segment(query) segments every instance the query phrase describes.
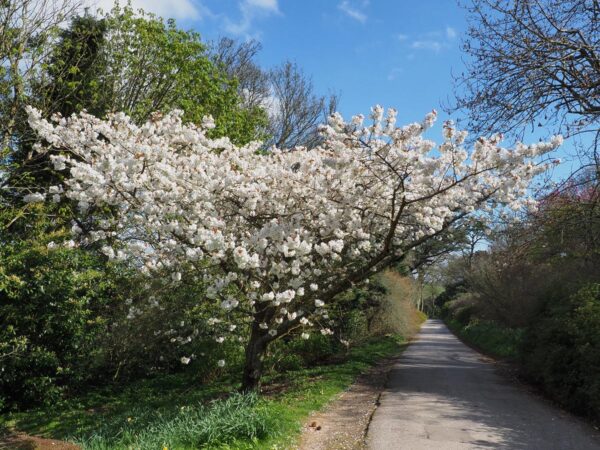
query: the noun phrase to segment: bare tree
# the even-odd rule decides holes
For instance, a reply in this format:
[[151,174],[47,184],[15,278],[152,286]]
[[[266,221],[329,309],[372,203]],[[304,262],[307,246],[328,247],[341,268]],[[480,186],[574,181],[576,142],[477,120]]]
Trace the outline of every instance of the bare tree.
[[296,146],[314,147],[321,141],[316,127],[325,121],[327,117],[337,109],[339,97],[334,94],[328,97],[315,94],[312,80],[306,76],[295,63],[287,62],[269,72],[272,92],[268,109],[270,118],[270,126],[271,138],[269,143],[281,148],[292,148]]
[[[7,172],[13,164],[15,152],[30,136],[24,107],[28,104],[38,105],[38,99],[34,92],[34,86],[44,75],[44,67],[59,32],[59,27],[80,8],[79,0],[0,0],[0,208],[5,208],[17,192],[7,187],[11,177]],[[31,157],[32,151],[27,151],[27,158]]]
[[326,121],[327,117],[336,110],[340,98],[336,93],[327,96],[316,94],[312,81],[296,63],[287,62],[269,71],[264,70],[254,61],[261,48],[261,44],[255,40],[240,43],[228,38],[223,38],[210,46],[213,60],[219,64],[228,75],[238,80],[238,90],[247,108],[262,107],[267,111],[269,118],[269,126],[267,132],[270,137],[266,142],[268,146],[275,145],[282,148],[292,148],[296,146],[314,147],[320,141],[316,126]]
[[27,98],[31,102],[29,89],[32,80],[39,75],[43,63],[51,50],[51,41],[56,37],[59,25],[78,10],[80,3],[75,0],[0,0],[0,134],[1,144],[0,155],[5,155],[12,143],[15,129],[23,119],[22,108]]
[[239,43],[230,38],[224,37],[211,45],[210,49],[213,61],[219,65],[229,77],[237,79],[238,83],[238,91],[243,101],[244,106],[249,109],[264,106],[265,99],[269,97],[270,91],[270,84],[268,74],[263,71],[255,61],[255,58],[262,48],[261,44],[255,40],[246,41]]
[[468,8],[470,22],[463,49],[470,58],[466,64],[466,71],[456,78],[456,102],[447,109],[451,112],[466,111],[468,115],[468,128],[478,134],[501,131],[510,133],[519,139],[528,128],[545,127],[568,136],[590,134],[594,137],[591,152],[597,166],[600,132],[600,0],[470,0]]

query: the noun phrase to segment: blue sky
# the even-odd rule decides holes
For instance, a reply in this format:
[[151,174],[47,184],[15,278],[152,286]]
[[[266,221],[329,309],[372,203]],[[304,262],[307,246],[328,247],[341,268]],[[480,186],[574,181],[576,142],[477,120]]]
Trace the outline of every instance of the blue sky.
[[[464,27],[464,15],[453,0],[437,0],[420,2],[398,1],[350,1],[280,0],[275,11],[268,14],[257,14],[242,38],[254,37],[262,42],[264,48],[259,60],[266,66],[275,65],[287,59],[295,61],[309,74],[320,92],[331,90],[341,93],[341,111],[345,116],[368,112],[370,107],[377,103],[398,108],[400,122],[419,120],[433,108],[439,109],[440,101],[452,90],[451,67],[460,68],[459,35]],[[207,1],[205,5],[215,12],[219,6],[227,3],[225,29],[220,20],[206,20],[197,27],[209,39],[220,34],[239,30],[227,26],[227,20],[244,21],[243,11],[233,2]]]
[[[257,39],[262,43],[263,49],[258,58],[262,67],[271,67],[288,60],[296,62],[312,79],[318,93],[336,92],[341,95],[340,111],[346,118],[359,113],[368,114],[372,105],[379,104],[397,109],[399,124],[420,121],[426,113],[435,108],[439,113],[438,124],[431,133],[432,138],[439,139],[441,132],[440,124],[449,117],[443,112],[441,105],[451,100],[453,90],[452,73],[460,73],[463,69],[464,54],[460,51],[460,43],[467,27],[465,11],[454,0],[162,0],[132,0],[133,5],[162,16],[175,18],[181,27],[198,31],[204,40],[214,40],[226,35],[238,40]],[[573,164],[569,163],[562,166],[553,177],[558,178],[567,175]],[[114,0],[88,0],[105,9],[109,9]],[[558,155],[563,157],[570,152],[571,145],[567,142]],[[533,134],[528,140],[535,141],[539,137]]]
[[[426,0],[420,1],[379,0],[134,0],[132,5],[166,16],[173,16],[183,28],[191,28],[200,32],[204,40],[212,40],[224,35],[239,39],[257,39],[264,45],[258,61],[265,67],[274,66],[286,60],[297,62],[312,79],[319,93],[333,91],[341,93],[340,112],[347,116],[359,113],[368,113],[371,106],[377,103],[399,109],[399,122],[411,122],[420,119],[433,108],[440,110],[440,102],[452,91],[451,70],[461,70],[460,36],[465,26],[464,14],[454,0]],[[99,5],[106,8],[112,4],[112,0],[100,0]]]

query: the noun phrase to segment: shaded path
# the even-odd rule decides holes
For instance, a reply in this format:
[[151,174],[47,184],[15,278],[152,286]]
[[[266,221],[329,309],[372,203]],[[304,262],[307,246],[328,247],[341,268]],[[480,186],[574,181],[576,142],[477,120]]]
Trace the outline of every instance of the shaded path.
[[403,354],[391,371],[388,385],[381,398],[381,403],[373,417],[367,437],[367,445],[374,450],[396,449],[419,450],[499,449],[530,450],[600,450],[600,436],[589,426],[519,388],[496,373],[494,365],[484,361],[483,357],[460,342],[441,321],[428,320],[423,326],[418,338]]

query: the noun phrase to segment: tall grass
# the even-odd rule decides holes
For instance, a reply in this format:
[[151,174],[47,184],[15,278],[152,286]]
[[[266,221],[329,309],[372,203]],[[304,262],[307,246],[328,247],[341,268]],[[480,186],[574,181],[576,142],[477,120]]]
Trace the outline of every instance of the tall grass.
[[237,448],[242,448],[268,436],[276,434],[279,427],[278,418],[269,409],[266,403],[262,401],[254,394],[234,394],[226,399],[215,401],[206,406],[200,404],[195,407],[184,407],[171,414],[158,411],[154,413],[144,410],[133,411],[125,424],[108,423],[92,435],[84,439],[79,439],[78,443],[86,450],[106,450],[120,448],[142,450],[151,449],[226,448],[233,445]]

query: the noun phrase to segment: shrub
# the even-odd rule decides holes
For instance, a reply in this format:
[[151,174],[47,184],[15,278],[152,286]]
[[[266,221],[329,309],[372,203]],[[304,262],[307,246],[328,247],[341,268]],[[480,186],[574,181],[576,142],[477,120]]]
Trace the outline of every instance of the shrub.
[[95,364],[98,353],[94,344],[98,335],[107,326],[104,314],[111,302],[113,287],[108,271],[92,253],[74,249],[62,248],[49,251],[44,244],[28,241],[2,246],[0,250],[0,346],[5,348],[0,375],[0,395],[4,400],[5,406],[25,406],[37,403],[56,402],[67,383],[75,385],[89,378],[88,368]]
[[370,331],[374,334],[384,334],[389,333],[398,334],[404,336],[412,336],[418,329],[424,318],[415,307],[418,292],[413,280],[410,277],[404,276],[395,271],[389,270],[381,274],[379,278],[385,293],[381,298],[379,307],[375,314],[370,326]]
[[445,309],[450,316],[451,317],[459,322],[463,325],[467,325],[475,314],[478,305],[479,299],[477,295],[472,293],[461,293],[454,299],[449,301],[445,304],[446,308]]
[[524,333],[524,329],[520,328],[510,328],[496,322],[490,321],[473,320],[465,325],[457,319],[449,321],[449,326],[458,334],[468,342],[485,352],[503,358],[508,358],[515,359],[518,357]]
[[289,370],[294,370],[311,366],[329,359],[339,352],[341,345],[336,337],[332,336],[327,336],[317,333],[312,333],[308,339],[303,339],[298,336],[276,342],[270,347],[266,361],[265,366],[275,372]]
[[562,298],[553,299],[537,322],[533,325],[526,335],[522,352],[524,367],[528,376],[561,403],[577,412],[600,419],[600,284],[593,283],[585,286],[576,293],[566,299]]
[[[157,273],[152,280],[138,276],[133,276],[128,279],[126,285],[121,285],[119,293],[123,300],[115,305],[109,331],[101,339],[99,344],[105,354],[104,371],[110,373],[110,378],[120,383],[157,374],[183,370],[186,366],[181,363],[181,358],[193,355],[191,365],[199,379],[208,380],[213,378],[216,371],[221,372],[216,363],[221,359],[227,360],[227,367],[239,366],[243,358],[243,351],[239,342],[228,340],[219,345],[215,345],[215,334],[217,326],[209,327],[206,322],[210,317],[217,316],[218,302],[214,305],[198,305],[198,299],[205,296],[203,282],[191,278],[174,286],[168,273],[163,274]],[[238,322],[241,336],[246,327],[242,322]],[[230,321],[235,322],[235,317],[229,317]]]

